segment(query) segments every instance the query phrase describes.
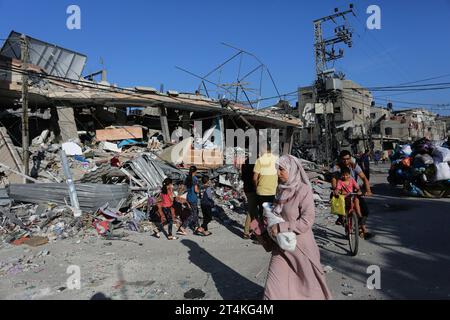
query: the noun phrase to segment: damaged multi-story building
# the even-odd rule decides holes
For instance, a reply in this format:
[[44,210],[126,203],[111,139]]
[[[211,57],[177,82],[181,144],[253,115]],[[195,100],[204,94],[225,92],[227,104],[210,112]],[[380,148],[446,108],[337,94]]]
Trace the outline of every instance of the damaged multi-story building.
[[417,108],[398,111],[393,111],[393,104],[388,102],[387,107],[376,106],[374,99],[370,91],[350,80],[330,79],[333,83],[329,85],[329,91],[334,93],[334,101],[324,105],[317,102],[315,86],[303,87],[298,89],[300,119],[304,122],[304,126],[296,137],[296,141],[307,148],[314,156],[320,150],[319,146],[323,144],[324,130],[327,130],[318,122],[318,116],[325,114],[332,116],[332,121],[329,133],[338,145],[338,150],[346,149],[356,153],[369,149],[374,151],[390,150],[400,143],[409,143],[423,137],[433,140],[444,140],[447,134],[446,123],[438,118],[437,114],[423,108]]
[[20,119],[22,114],[21,102],[23,75],[27,75],[29,131],[29,141],[38,137],[47,128],[55,137],[55,141],[81,140],[86,141],[98,138],[95,133],[111,126],[118,128],[126,128],[125,134],[120,134],[115,141],[135,138],[139,140],[146,139],[156,135],[167,144],[173,143],[172,133],[181,128],[192,131],[194,121],[202,121],[202,134],[213,127],[214,143],[218,150],[223,152],[225,145],[225,130],[231,128],[280,129],[280,149],[282,153],[289,153],[292,147],[293,131],[301,126],[301,121],[294,116],[272,112],[268,109],[258,111],[244,106],[236,102],[209,98],[198,93],[184,93],[173,90],[163,91],[144,85],[131,88],[123,88],[108,82],[105,69],[86,76],[84,68],[87,60],[86,55],[40,40],[25,35],[27,52],[25,64],[21,63],[24,57],[22,34],[12,31],[0,51],[0,121],[14,144],[20,147],[22,127]]
[[401,143],[405,142],[409,143],[424,137],[431,140],[436,141],[445,139],[447,135],[446,123],[438,119],[438,115],[430,111],[423,108],[419,108],[407,109],[399,111],[392,111],[392,109],[382,109],[386,113],[379,119],[380,112],[376,112],[377,108],[371,108],[375,111],[371,113],[374,114],[374,122],[372,132],[372,138],[374,142],[374,148],[377,150],[389,149],[389,145],[385,143],[391,141]]
[[298,89],[299,113],[300,118],[304,123],[304,127],[299,133],[296,140],[301,144],[307,146],[311,153],[316,153],[319,145],[324,142],[321,140],[323,136],[320,131],[325,130],[319,126],[318,115],[326,113],[332,115],[333,119],[332,125],[336,131],[335,140],[339,145],[339,149],[353,149],[360,150],[369,147],[369,131],[370,109],[373,99],[372,94],[366,89],[354,82],[350,80],[331,79],[330,90],[335,92],[335,101],[331,102],[324,106],[317,103],[316,91],[314,86],[302,87]]

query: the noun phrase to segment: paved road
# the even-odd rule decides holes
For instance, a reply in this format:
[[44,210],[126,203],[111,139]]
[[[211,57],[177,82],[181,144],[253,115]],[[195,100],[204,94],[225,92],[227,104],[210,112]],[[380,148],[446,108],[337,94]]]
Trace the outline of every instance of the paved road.
[[[241,238],[243,217],[239,216],[235,224],[223,224],[215,221],[211,225],[212,236],[204,238],[191,235],[175,242],[153,238],[146,234],[131,234],[128,239],[138,242],[106,241],[98,238],[94,235],[54,242],[39,248],[17,247],[6,245],[0,246],[0,262],[22,259],[21,266],[28,265],[29,269],[18,267],[11,271],[0,275],[0,299],[89,299],[96,293],[101,292],[115,299],[184,299],[184,293],[193,288],[205,291],[205,299],[254,299],[261,295],[270,257],[261,247]],[[373,177],[375,196],[368,200],[372,212],[367,226],[377,235],[371,240],[361,242],[359,255],[355,258],[348,255],[348,243],[343,237],[343,230],[334,224],[335,218],[326,213],[318,212],[315,234],[321,250],[323,265],[334,268],[327,275],[327,281],[335,299],[450,299],[450,237],[448,233],[450,222],[450,199],[427,200],[404,197],[396,190],[392,190],[386,183],[386,174],[378,174]],[[81,269],[81,290],[67,290],[67,268],[71,265],[78,265]],[[367,290],[367,268],[372,265],[379,266],[381,273],[381,290]],[[36,257],[41,250],[49,250],[49,256]]]
[[[348,244],[342,237],[342,227],[334,225],[334,219],[319,219],[316,229],[316,238],[322,248],[322,264],[332,266],[333,271],[329,273],[327,278],[335,299],[450,299],[450,226],[450,199],[426,199],[405,197],[398,189],[391,188],[386,182],[386,174],[375,174],[372,180],[373,188],[375,195],[367,200],[371,211],[367,226],[376,235],[373,239],[360,242],[360,248],[358,256],[352,257],[348,255]],[[372,265],[379,266],[381,290],[367,290],[367,279],[371,274],[367,274],[367,268]],[[343,295],[352,292],[351,296]]]

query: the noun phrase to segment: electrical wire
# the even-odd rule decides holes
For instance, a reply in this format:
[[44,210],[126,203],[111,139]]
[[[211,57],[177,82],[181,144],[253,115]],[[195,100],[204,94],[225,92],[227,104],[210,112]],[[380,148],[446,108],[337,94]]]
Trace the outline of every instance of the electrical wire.
[[[47,73],[42,73],[26,71],[25,72],[20,68],[18,68],[11,66],[11,69],[0,68],[0,70],[6,71],[8,72],[13,71],[20,74],[27,74],[30,76],[36,76],[42,78],[53,80],[58,80],[68,82],[86,88],[94,89],[108,92],[113,93],[120,93],[128,95],[135,97],[149,99],[149,96],[138,94],[135,90],[118,87],[112,87],[108,85],[87,82],[85,81],[71,79],[69,78],[45,74]],[[184,102],[183,100],[172,96],[164,96],[165,98],[169,98],[174,100],[178,102]],[[297,91],[286,93],[285,92],[284,96],[292,95],[297,93]],[[278,97],[277,95],[273,97],[263,98],[260,100],[268,100],[273,99]],[[59,85],[58,83],[54,85]],[[213,103],[213,101],[210,102]]]
[[[389,52],[389,50],[378,39],[372,34],[374,33],[369,31],[365,25],[358,16],[355,16],[355,20],[360,24],[365,31],[365,33],[370,35],[369,36],[376,42],[377,42],[380,47],[384,50],[384,54],[389,58],[388,61],[399,71],[400,71],[401,76],[406,80],[407,78],[411,78],[400,66]],[[371,42],[368,42],[368,44],[374,51],[378,51],[376,47],[373,47]]]

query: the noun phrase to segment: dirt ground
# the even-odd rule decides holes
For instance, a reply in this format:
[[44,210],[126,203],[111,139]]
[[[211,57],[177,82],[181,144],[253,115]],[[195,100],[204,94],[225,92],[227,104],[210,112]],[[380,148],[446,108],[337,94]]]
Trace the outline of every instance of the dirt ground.
[[[174,241],[154,238],[150,234],[128,233],[127,241],[117,240],[103,240],[92,234],[79,238],[60,240],[37,248],[4,244],[0,246],[0,265],[10,264],[16,267],[0,274],[0,299],[44,299],[53,300],[90,299],[99,292],[113,299],[162,300],[185,299],[184,294],[191,289],[201,289],[204,293],[203,299],[258,299],[262,294],[270,256],[262,247],[241,238],[244,215],[238,215],[235,222],[227,223],[213,221],[210,226],[211,237],[200,237],[191,234]],[[372,179],[376,195],[368,200],[371,211],[368,226],[375,235],[373,239],[361,242],[358,256],[351,258],[341,227],[334,225],[335,217],[329,215],[327,211],[318,210],[314,230],[317,241],[321,249],[322,263],[328,269],[327,282],[335,299],[381,299],[450,298],[450,282],[447,272],[450,268],[450,245],[448,241],[448,226],[450,222],[450,199],[439,199],[435,200],[406,198],[386,185],[386,173],[377,173]],[[381,289],[372,290],[367,289],[368,266],[379,266],[381,273]],[[81,288],[71,288],[73,276],[71,266],[79,266]]]

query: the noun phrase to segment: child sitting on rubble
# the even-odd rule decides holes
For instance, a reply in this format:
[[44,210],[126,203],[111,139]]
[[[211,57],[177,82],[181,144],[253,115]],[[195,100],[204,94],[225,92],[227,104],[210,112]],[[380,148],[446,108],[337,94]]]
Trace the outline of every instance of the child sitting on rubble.
[[212,234],[208,229],[208,224],[211,222],[212,218],[212,211],[215,205],[215,203],[212,196],[212,188],[209,183],[210,180],[208,176],[203,176],[202,178],[202,182],[204,190],[201,199],[201,208],[203,215],[203,221],[202,225],[203,231],[202,235],[206,236],[210,236]]
[[174,194],[173,187],[173,183],[170,178],[166,178],[163,183],[160,200],[157,204],[158,213],[160,214],[161,223],[158,228],[159,230],[155,232],[154,237],[160,238],[159,231],[164,231],[163,226],[165,221],[168,225],[168,240],[176,240],[178,237],[174,237],[172,232],[174,220],[174,214],[173,203],[176,198]]
[[[360,188],[355,179],[351,177],[351,173],[350,168],[346,167],[341,169],[341,176],[337,183],[336,189],[334,191],[334,196],[338,197],[340,195],[346,195],[350,193],[357,193],[360,197],[362,194]],[[359,218],[363,217],[362,216],[358,197],[354,197],[353,204],[356,212]],[[350,197],[346,197],[346,206],[349,207],[350,205]]]

